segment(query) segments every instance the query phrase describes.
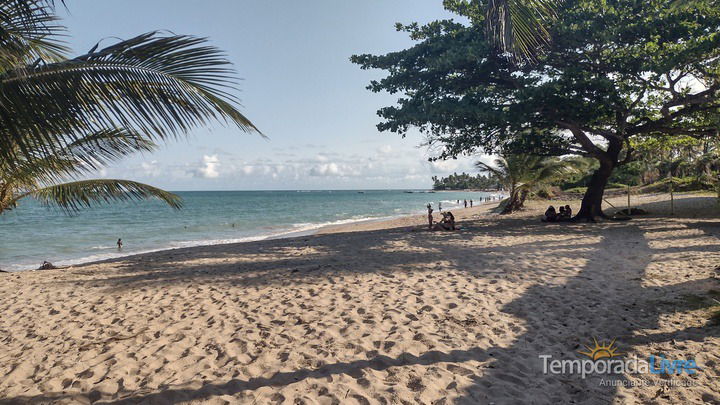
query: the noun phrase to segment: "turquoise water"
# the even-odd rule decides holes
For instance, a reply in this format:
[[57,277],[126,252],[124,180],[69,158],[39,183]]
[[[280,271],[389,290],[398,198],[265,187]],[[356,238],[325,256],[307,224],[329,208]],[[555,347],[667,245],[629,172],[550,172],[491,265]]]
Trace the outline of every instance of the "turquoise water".
[[[424,212],[426,203],[433,203],[434,209],[441,200],[444,209],[457,208],[456,200],[473,199],[476,203],[491,193],[475,192],[409,192],[401,190],[375,191],[251,191],[221,192],[178,192],[184,201],[183,210],[175,211],[157,202],[129,203],[116,203],[82,211],[73,217],[26,199],[19,208],[0,216],[0,269],[12,271],[36,268],[45,260],[62,265],[98,260],[157,250],[193,246],[247,241],[309,233],[325,225],[393,217]],[[115,244],[118,238],[123,238],[124,248],[119,252]]]

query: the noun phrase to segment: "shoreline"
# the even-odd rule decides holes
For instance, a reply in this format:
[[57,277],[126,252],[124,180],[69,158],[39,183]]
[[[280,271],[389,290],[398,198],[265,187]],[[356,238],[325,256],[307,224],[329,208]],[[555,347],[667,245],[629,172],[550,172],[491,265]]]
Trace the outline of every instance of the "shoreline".
[[[91,264],[108,262],[125,258],[168,251],[169,252],[184,249],[189,249],[223,245],[230,245],[284,239],[323,234],[345,232],[346,227],[360,231],[368,226],[372,228],[372,224],[386,224],[398,221],[413,219],[420,215],[425,221],[422,208],[414,213],[407,213],[395,215],[390,215],[373,218],[336,220],[330,223],[312,224],[295,229],[290,229],[267,235],[252,236],[235,239],[219,239],[217,243],[212,243],[208,240],[186,241],[172,242],[184,245],[180,246],[141,249],[135,252],[122,253],[118,252],[106,253],[97,253],[111,256],[102,258],[94,258],[90,255],[76,259],[56,260],[58,261],[48,260],[59,269],[66,269]],[[13,274],[38,271],[47,271],[33,268],[11,269],[2,268],[2,273]],[[454,207],[450,208],[455,212],[472,209],[499,202],[500,201],[490,201],[478,204],[471,208]],[[43,263],[38,263],[37,266]]]
[[[343,226],[345,224],[344,220],[339,220],[337,224],[322,224],[312,225],[293,230],[291,229],[268,235],[260,235],[234,239],[222,239],[215,243],[208,243],[212,240],[194,240],[176,242],[187,246],[178,246],[144,249],[134,252],[115,252],[111,257],[96,259],[89,259],[85,257],[74,259],[51,261],[58,269],[64,269],[91,264],[100,263],[131,257],[161,252],[225,245],[229,245],[258,242],[272,240],[278,240],[306,236],[315,234],[327,227]],[[348,220],[347,224],[356,223],[391,220],[397,217],[390,216],[371,219]],[[28,268],[17,270],[1,270],[5,273],[19,273],[37,271],[46,271],[35,268]]]
[[[105,263],[132,257],[189,249],[200,249],[215,246],[231,245],[297,238],[301,237],[349,232],[360,232],[374,230],[385,230],[406,227],[422,227],[427,224],[427,217],[423,210],[419,210],[415,213],[394,215],[365,219],[351,220],[353,219],[334,221],[340,223],[310,225],[309,229],[289,230],[270,235],[262,235],[255,237],[238,238],[244,240],[230,241],[223,241],[216,243],[204,243],[208,241],[183,241],[187,246],[166,247],[139,251],[105,258],[87,260],[83,258],[66,260],[50,261],[59,269],[66,269],[99,263]],[[454,212],[457,221],[476,219],[479,212],[487,216],[501,201],[496,200],[475,204],[472,208],[454,207],[450,209]],[[573,203],[577,204],[580,200],[559,198],[550,200],[529,200],[525,209],[508,217],[518,216],[533,209],[534,205],[556,205],[560,203]],[[625,196],[607,196],[609,201],[619,209],[625,208],[626,203]],[[48,270],[39,270],[35,267],[19,270],[2,269],[4,274],[14,274]],[[633,199],[654,199],[663,196],[667,193],[649,193],[633,196]],[[691,195],[689,196],[714,195],[711,193],[688,192],[676,193],[676,196]],[[435,218],[439,217],[438,212],[434,211]],[[606,206],[605,210],[614,208]],[[541,215],[544,209],[536,214]]]

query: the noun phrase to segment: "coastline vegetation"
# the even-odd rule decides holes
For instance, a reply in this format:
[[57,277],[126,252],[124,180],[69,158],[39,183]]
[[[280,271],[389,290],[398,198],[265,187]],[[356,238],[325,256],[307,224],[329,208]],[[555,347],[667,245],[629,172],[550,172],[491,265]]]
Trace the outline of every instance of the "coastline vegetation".
[[498,178],[491,174],[487,175],[482,174],[472,175],[464,172],[460,174],[454,173],[446,177],[433,176],[433,190],[485,190],[483,191],[497,190],[501,189],[502,185]]

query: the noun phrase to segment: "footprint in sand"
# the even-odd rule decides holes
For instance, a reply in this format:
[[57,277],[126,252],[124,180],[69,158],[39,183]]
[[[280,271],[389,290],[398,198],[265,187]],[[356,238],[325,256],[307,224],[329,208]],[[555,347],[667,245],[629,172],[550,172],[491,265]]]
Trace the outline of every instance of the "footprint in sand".
[[418,377],[411,377],[407,384],[407,388],[414,392],[418,392],[422,391],[426,388],[425,387],[422,383],[422,379]]

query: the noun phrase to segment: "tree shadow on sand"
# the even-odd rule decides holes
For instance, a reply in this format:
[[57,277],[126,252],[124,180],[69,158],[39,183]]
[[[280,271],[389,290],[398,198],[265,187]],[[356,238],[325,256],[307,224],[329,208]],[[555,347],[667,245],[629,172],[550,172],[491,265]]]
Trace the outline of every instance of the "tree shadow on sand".
[[[352,234],[299,238],[274,244],[215,247],[193,254],[193,258],[221,259],[211,270],[203,263],[185,265],[180,273],[172,267],[177,253],[157,253],[151,261],[145,256],[123,258],[124,268],[105,279],[95,278],[77,282],[113,290],[153,285],[160,286],[186,282],[189,278],[244,287],[288,283],[288,277],[301,284],[303,278],[322,278],[342,274],[344,260],[371,250],[374,256],[372,263],[357,271],[391,273],[393,268],[442,260],[451,261],[453,269],[481,279],[498,276],[486,269],[503,262],[507,271],[504,276],[536,278],[537,282],[501,307],[502,312],[522,321],[523,329],[508,346],[475,347],[448,351],[428,351],[419,355],[404,353],[394,357],[377,354],[369,358],[277,373],[267,378],[234,379],[220,383],[207,383],[200,389],[167,388],[154,392],[124,392],[114,399],[101,398],[103,403],[174,403],[203,400],[219,395],[243,395],[263,387],[282,387],[308,379],[343,374],[358,378],[367,370],[380,371],[412,365],[451,367],[472,361],[486,363],[487,367],[465,373],[473,383],[446,390],[459,390],[458,403],[581,403],[627,402],[626,393],[612,386],[600,385],[600,376],[556,375],[543,373],[541,354],[551,355],[556,359],[580,359],[579,351],[594,338],[606,341],[616,338],[622,352],[632,352],[635,346],[651,343],[667,344],[674,339],[700,341],[720,335],[720,326],[706,326],[674,332],[646,333],[660,327],[660,316],[672,309],[652,304],[662,300],[673,302],[689,291],[704,291],[719,286],[716,278],[701,278],[674,285],[652,286],[646,283],[646,269],[663,254],[716,252],[718,245],[654,248],[645,236],[649,229],[661,229],[662,221],[649,219],[620,224],[579,225],[539,225],[522,220],[504,229],[494,228],[490,231],[476,224],[462,233],[433,234],[401,230],[383,231],[382,242],[359,245]],[[314,247],[319,255],[301,255],[275,260],[252,262],[234,262],[238,255],[272,253],[285,246]],[[541,235],[543,240],[477,248],[466,245],[467,241],[483,231],[499,238],[526,234]],[[76,394],[55,393],[36,397],[9,398],[0,403],[41,402],[73,398]],[[551,255],[558,260],[556,279],[545,277],[553,271],[534,267],[532,258]],[[477,268],[462,261],[467,255],[487,256],[486,268]],[[684,391],[676,390],[669,397],[641,398],[646,401],[689,400]],[[720,400],[717,387],[706,387],[701,399],[708,402]],[[411,250],[387,252],[382,248],[393,243],[431,251]],[[562,269],[564,259],[584,262],[580,269]],[[716,234],[718,222],[697,225],[707,234]],[[594,238],[591,243],[575,243],[572,238]],[[91,400],[101,399],[99,392],[83,394]],[[326,238],[335,239],[332,249],[324,249]],[[717,366],[706,369],[717,374]],[[506,267],[515,260],[515,267]]]

